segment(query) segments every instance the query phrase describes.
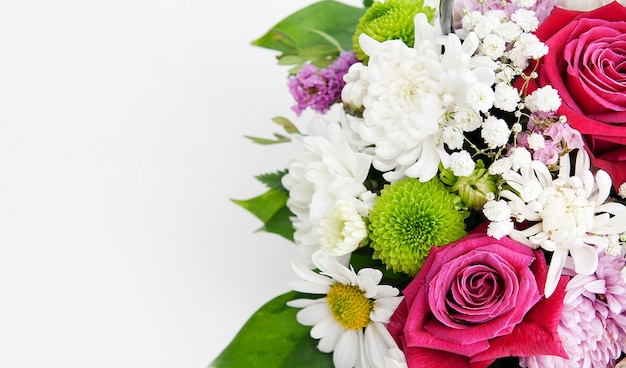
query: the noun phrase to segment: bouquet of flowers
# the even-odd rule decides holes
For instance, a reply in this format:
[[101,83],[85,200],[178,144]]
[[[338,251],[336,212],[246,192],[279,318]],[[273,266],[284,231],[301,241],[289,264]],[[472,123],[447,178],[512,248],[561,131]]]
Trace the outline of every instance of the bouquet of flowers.
[[252,44],[279,51],[279,65],[289,65],[286,83],[296,102],[293,109],[299,116],[305,110],[315,111],[315,117],[301,128],[282,116],[272,119],[286,130],[272,138],[248,137],[259,144],[292,144],[295,153],[278,171],[257,176],[269,189],[257,198],[235,201],[264,221],[263,229],[291,239],[302,251],[302,259],[293,261],[293,269],[300,280],[290,284],[293,290],[260,308],[211,367],[543,367],[613,367],[620,364],[626,344],[626,8],[616,2],[595,4],[593,0],[442,0],[441,4],[420,0],[365,1],[362,7],[322,0],[289,16]]

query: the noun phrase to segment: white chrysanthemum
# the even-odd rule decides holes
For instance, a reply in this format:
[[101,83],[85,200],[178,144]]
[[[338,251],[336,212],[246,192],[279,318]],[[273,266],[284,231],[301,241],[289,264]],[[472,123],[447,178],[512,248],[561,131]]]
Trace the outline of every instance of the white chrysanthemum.
[[511,132],[507,123],[502,119],[491,116],[486,119],[482,127],[481,136],[490,149],[494,149],[498,147],[504,146],[508,142]]
[[518,193],[508,190],[501,191],[501,197],[508,199],[512,213],[516,218],[536,223],[525,230],[512,230],[509,236],[526,245],[535,248],[540,247],[552,253],[545,290],[545,296],[551,295],[555,288],[568,254],[572,256],[577,273],[588,274],[595,272],[598,261],[598,249],[605,249],[608,245],[607,235],[626,232],[626,206],[615,202],[606,202],[611,190],[611,179],[605,171],[598,170],[595,177],[590,170],[590,159],[583,149],[578,151],[572,176],[569,155],[561,156],[559,176],[554,180],[547,167],[539,161],[532,161],[530,165],[521,168],[519,173],[511,170],[503,174],[504,181]]
[[512,112],[516,110],[519,102],[520,102],[520,98],[518,90],[509,84],[501,82],[496,84],[495,89],[495,99],[494,106],[499,109],[504,110],[502,111]]
[[326,218],[338,199],[347,198],[356,198],[365,200],[372,195],[363,184],[369,172],[371,161],[371,156],[361,153],[355,152],[343,136],[341,128],[338,123],[330,123],[319,119],[312,122],[310,126],[310,136],[293,135],[292,140],[295,147],[295,152],[288,166],[288,174],[283,177],[282,183],[289,192],[288,207],[296,217],[291,220],[295,230],[294,237],[297,244],[309,255],[319,248],[321,234],[318,229],[322,219]]
[[367,235],[367,229],[363,218],[367,213],[367,207],[361,202],[355,199],[339,199],[327,214],[327,217],[320,221],[320,225],[318,229],[321,235],[320,242],[320,248],[328,257],[337,257],[349,254],[358,248],[361,242]]
[[357,273],[341,264],[335,258],[326,258],[322,252],[315,252],[312,258],[314,264],[320,271],[320,275],[304,266],[294,263],[293,268],[302,281],[289,283],[293,290],[304,293],[315,294],[325,294],[325,297],[317,299],[299,299],[288,302],[289,307],[304,308],[296,314],[298,322],[307,326],[313,326],[310,333],[314,339],[319,339],[318,350],[327,353],[333,352],[333,361],[336,368],[350,368],[354,367],[367,368],[383,367],[389,349],[399,348],[385,327],[401,300],[398,289],[385,285],[378,285],[382,278],[382,272],[376,269],[364,268]]
[[[362,139],[374,147],[373,166],[384,173],[385,179],[392,182],[407,176],[426,181],[435,176],[440,162],[445,165],[449,157],[441,144],[441,120],[447,110],[454,111],[457,104],[464,104],[469,89],[479,83],[492,84],[495,79],[494,71],[495,63],[485,56],[473,56],[479,45],[477,37],[470,33],[463,43],[454,33],[438,38],[439,30],[428,23],[425,15],[420,13],[415,18],[415,48],[409,47],[399,40],[392,40],[379,43],[363,33],[359,38],[360,46],[370,58],[366,67],[355,67],[355,74],[345,77],[349,96],[359,96],[363,93],[363,124],[356,130]],[[358,102],[358,98],[349,97],[350,102]]]
[[468,176],[472,174],[475,168],[476,163],[472,158],[468,151],[463,150],[459,152],[452,152],[449,165],[455,176],[460,177]]
[[529,95],[525,98],[524,102],[526,107],[532,112],[547,112],[556,111],[560,107],[561,103],[561,99],[558,93],[558,91],[551,86],[547,85],[534,91]]

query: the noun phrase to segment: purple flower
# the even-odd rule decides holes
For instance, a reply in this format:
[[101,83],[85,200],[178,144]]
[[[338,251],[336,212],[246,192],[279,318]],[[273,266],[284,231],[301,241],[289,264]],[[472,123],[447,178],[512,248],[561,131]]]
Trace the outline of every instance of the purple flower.
[[343,51],[340,55],[329,67],[320,69],[312,64],[305,64],[294,76],[290,76],[288,82],[289,91],[295,99],[297,104],[292,108],[299,117],[305,109],[310,108],[321,114],[326,113],[332,104],[341,101],[341,91],[345,84],[343,78],[351,65],[357,62],[354,52],[350,51]]
[[546,367],[555,368],[602,367],[612,367],[617,359],[624,350],[626,343],[623,337],[626,333],[626,297],[624,293],[626,289],[626,282],[622,277],[621,273],[626,260],[622,257],[614,256],[601,252],[596,273],[591,275],[576,274],[572,263],[568,262],[562,272],[566,275],[574,276],[567,285],[563,311],[561,315],[558,331],[569,359],[549,355],[520,358],[521,367],[538,368]]
[[584,146],[584,142],[580,133],[564,122],[551,125],[544,130],[544,134],[550,136],[556,142],[563,140],[565,141],[568,148],[573,150],[574,149],[582,148]]

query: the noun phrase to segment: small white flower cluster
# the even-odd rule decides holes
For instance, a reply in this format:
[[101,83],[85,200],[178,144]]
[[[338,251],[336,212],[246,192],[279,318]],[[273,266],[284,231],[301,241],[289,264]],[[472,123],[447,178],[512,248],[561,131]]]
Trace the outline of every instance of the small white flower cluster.
[[[500,157],[504,147],[510,142],[511,135],[520,133],[522,129],[519,123],[510,125],[505,120],[489,114],[495,108],[508,113],[514,113],[518,119],[522,117],[522,111],[526,108],[532,113],[552,113],[560,106],[561,100],[557,91],[550,87],[539,88],[522,99],[526,89],[520,91],[511,84],[516,77],[533,78],[537,75],[525,76],[523,72],[531,60],[539,59],[548,52],[547,46],[531,33],[537,29],[539,23],[534,11],[520,8],[509,17],[504,10],[490,10],[484,13],[473,11],[466,12],[462,21],[463,28],[456,33],[470,35],[475,34],[479,39],[479,53],[493,60],[495,64],[496,81],[493,87],[485,88],[478,86],[469,90],[465,101],[467,106],[457,107],[450,113],[446,115],[446,125],[440,138],[450,150],[462,150],[448,165],[456,176],[466,176],[471,174],[470,166],[463,158],[470,156],[463,151],[464,134],[481,128],[480,135],[489,150],[493,150],[496,160]],[[491,174],[498,174],[531,160],[529,153],[521,151],[516,154],[509,152],[510,156],[501,158],[490,167]],[[527,145],[542,148],[543,136],[533,135]],[[533,6],[534,0],[520,1],[518,6]],[[504,233],[504,229],[495,233]]]
[[547,46],[531,33],[537,29],[539,23],[534,11],[520,8],[508,17],[506,12],[502,10],[490,10],[484,13],[477,11],[468,12],[462,19],[463,32],[475,32],[481,40],[481,50],[483,54],[495,60],[512,63],[505,68],[513,68],[514,75],[518,75],[529,65],[529,61],[538,59],[547,54],[548,50]]

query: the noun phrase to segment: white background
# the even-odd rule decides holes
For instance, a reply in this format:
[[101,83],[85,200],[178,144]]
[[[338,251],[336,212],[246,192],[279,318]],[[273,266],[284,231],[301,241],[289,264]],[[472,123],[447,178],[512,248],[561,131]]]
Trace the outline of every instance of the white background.
[[271,298],[287,290],[286,282],[294,278],[289,262],[296,251],[291,244],[274,235],[253,233],[261,223],[228,199],[253,197],[266,189],[251,177],[286,167],[290,147],[260,147],[246,141],[243,134],[267,136],[280,129],[269,120],[277,114],[295,118],[289,107],[293,104],[285,86],[286,69],[276,66],[273,52],[248,45],[286,15],[310,3],[304,0],[261,1],[160,0],[19,0],[0,0],[0,367],[96,368],[101,367],[206,367],[227,344],[252,312]]

